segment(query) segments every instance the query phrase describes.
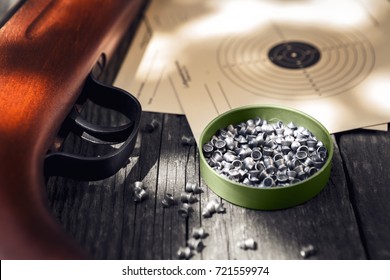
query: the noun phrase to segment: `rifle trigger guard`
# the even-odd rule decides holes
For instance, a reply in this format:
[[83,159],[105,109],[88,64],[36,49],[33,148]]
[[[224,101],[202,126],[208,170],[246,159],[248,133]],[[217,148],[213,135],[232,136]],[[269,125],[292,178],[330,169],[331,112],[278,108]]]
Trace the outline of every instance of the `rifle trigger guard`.
[[[124,142],[133,128],[134,123],[130,120],[127,124],[115,127],[107,127],[91,123],[84,119],[76,109],[74,108],[69,116],[72,124],[72,129],[75,133],[80,135],[84,139],[96,144],[108,144],[110,145]],[[118,90],[118,89],[100,84],[90,75],[81,95],[83,98],[87,98],[94,103],[103,107],[114,110],[126,115],[129,108],[123,105],[119,99],[113,97],[112,91]]]
[[103,144],[108,145],[117,144],[125,141],[128,135],[132,128],[133,122],[120,126],[114,127],[106,127],[98,125],[91,123],[86,120],[74,109],[69,116],[73,122],[74,130],[78,131],[82,138],[90,142],[97,144]]
[[85,157],[62,152],[55,152],[48,154],[45,158],[44,166],[45,176],[61,176],[79,180],[91,181],[104,179],[117,173],[125,164],[134,148],[138,132],[142,110],[140,103],[136,98],[127,92],[121,89],[105,85],[95,80],[92,75],[89,75],[82,93],[86,95],[94,103],[107,108],[120,112],[131,121],[127,124],[115,127],[106,127],[93,124],[87,121],[81,117],[78,111],[74,109],[69,115],[71,122],[72,129],[77,131],[83,138],[91,142],[101,144],[108,144],[123,143],[118,149],[106,155],[98,157]]

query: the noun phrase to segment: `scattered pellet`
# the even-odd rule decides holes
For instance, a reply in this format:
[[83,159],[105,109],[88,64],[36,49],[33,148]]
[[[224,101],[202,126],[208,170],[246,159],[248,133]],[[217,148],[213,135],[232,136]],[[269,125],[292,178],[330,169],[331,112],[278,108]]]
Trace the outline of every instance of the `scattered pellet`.
[[147,194],[146,188],[143,183],[144,182],[136,181],[134,184],[134,201],[137,202],[141,202],[144,200],[148,197],[148,192]]
[[256,250],[257,246],[257,244],[254,240],[253,238],[247,238],[249,239],[242,240],[237,243],[237,246],[242,249],[244,250],[248,250],[248,249],[252,250]]
[[192,232],[191,236],[196,239],[203,239],[207,237],[208,235],[208,233],[201,227],[199,228],[194,228]]
[[210,218],[215,213],[224,213],[226,212],[226,208],[224,207],[223,203],[221,203],[216,199],[212,199],[212,200],[208,202],[202,213],[202,216],[205,218]]
[[194,203],[198,201],[198,199],[194,194],[194,193],[190,192],[192,193],[182,192],[180,198],[181,198],[181,202],[186,203],[190,203],[190,204]]
[[204,246],[203,241],[201,239],[191,238],[188,241],[187,239],[187,244],[189,247],[197,252],[201,252],[203,250]]
[[188,247],[180,247],[178,251],[177,250],[177,255],[179,259],[187,259],[187,260],[191,258],[193,255],[193,253],[190,247],[186,246]]
[[193,208],[187,203],[182,203],[178,211],[179,215],[184,218],[186,218],[190,216],[193,211]]
[[191,146],[195,144],[195,140],[194,137],[190,136],[183,135],[181,138],[181,144],[185,146]]
[[191,192],[195,194],[199,194],[203,192],[202,188],[200,186],[193,182],[187,182],[185,187],[185,191],[187,192]]
[[303,246],[300,252],[300,254],[304,259],[309,258],[309,257],[314,255],[316,251],[313,245],[310,244],[306,246]]
[[168,208],[175,204],[175,200],[172,194],[168,193],[166,193],[161,203],[162,203],[162,204],[164,208]]
[[159,122],[155,119],[154,118],[151,122],[145,125],[145,131],[150,133],[152,132],[159,127]]

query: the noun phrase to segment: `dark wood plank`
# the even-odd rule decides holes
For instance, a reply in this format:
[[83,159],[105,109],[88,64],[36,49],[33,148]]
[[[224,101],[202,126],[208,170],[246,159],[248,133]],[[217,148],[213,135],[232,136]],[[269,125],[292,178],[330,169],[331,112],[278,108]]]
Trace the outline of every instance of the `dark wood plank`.
[[[156,145],[161,141],[161,134],[162,128],[160,124],[152,133],[140,132],[138,137],[140,141],[136,144],[140,154],[130,161],[136,163],[128,165],[127,170],[126,180],[128,187],[128,191],[124,194],[125,208],[123,213],[124,227],[124,233],[121,246],[123,254],[120,258],[129,259],[153,259],[154,253],[152,249],[155,229],[153,223],[155,216],[155,193],[157,185],[156,178],[158,170],[158,164],[160,153],[160,145]],[[143,182],[148,194],[148,198],[144,201],[138,203],[134,201],[134,184],[136,181]],[[157,120],[161,125],[162,121],[162,115],[150,114],[143,114],[141,127],[145,127],[153,119]]]
[[[317,252],[312,258],[317,259],[365,259],[365,253],[360,238],[353,210],[349,201],[349,195],[341,158],[339,151],[336,145],[331,179],[323,191],[313,199],[304,204],[288,209],[276,211],[258,211],[241,208],[225,202],[228,213],[216,215],[209,219],[203,219],[202,224],[211,235],[207,238],[208,246],[204,249],[203,258],[208,259],[301,259],[300,252],[302,247],[312,243]],[[237,247],[237,241],[252,237],[257,243],[258,249],[254,251],[249,250],[245,251]],[[202,206],[205,206],[206,201],[216,196],[210,191],[206,191],[206,200],[202,200]]]
[[[178,213],[179,203],[172,208],[163,208],[161,202],[166,192],[171,192],[178,201],[180,193],[184,191],[187,165],[190,155],[194,153],[195,146],[188,146],[182,145],[180,140],[183,135],[190,133],[188,124],[183,116],[143,113],[141,128],[153,120],[157,120],[160,125],[152,132],[140,131],[134,152],[130,159],[130,163],[115,175],[105,180],[94,182],[78,182],[61,178],[50,178],[47,187],[52,210],[67,231],[94,257],[98,259],[175,259],[178,248],[186,244],[187,219],[181,218]],[[81,141],[72,136],[66,144],[65,150],[85,155],[97,154],[98,147],[92,146]],[[149,198],[140,203],[134,202],[134,185],[135,181],[142,181],[146,187],[149,194]],[[96,114],[101,116],[103,111]]]
[[390,167],[390,152],[389,148],[390,144],[390,132],[366,131],[358,130],[340,135],[340,147],[345,166],[348,171],[348,177],[351,188],[351,198],[355,208],[367,252],[370,259],[390,259],[390,184],[389,186],[390,177],[389,173]]
[[[200,180],[205,192],[199,195],[200,202],[192,205],[195,210],[188,219],[182,219],[177,213],[180,203],[170,208],[161,208],[161,201],[166,192],[170,192],[178,199],[187,181],[199,183],[198,155],[195,146],[185,146],[180,143],[181,136],[190,134],[189,128],[184,116],[167,115],[144,113],[143,125],[154,119],[161,121],[161,127],[151,133],[141,132],[137,144],[135,153],[131,158],[129,165],[115,176],[105,180],[88,184],[57,179],[51,188],[52,207],[68,232],[72,235],[97,258],[152,259],[176,259],[177,248],[184,245],[194,227],[202,226],[210,234],[204,241],[205,247],[202,253],[194,255],[193,259],[299,259],[301,247],[312,243],[317,251],[313,259],[361,259],[365,257],[353,211],[349,201],[349,195],[340,155],[336,147],[331,180],[324,190],[316,197],[303,205],[281,211],[259,211],[246,209],[224,202],[227,209],[226,214],[215,214],[212,218],[206,219],[201,216],[202,210],[210,200],[218,197]],[[146,201],[138,204],[133,201],[132,184],[136,181],[143,181],[151,195]],[[249,237],[255,238],[259,249],[244,251],[237,247],[237,241]]]
[[[155,245],[156,255],[158,259],[176,259],[176,252],[180,246],[185,246],[186,240],[187,219],[180,216],[178,212],[180,205],[180,194],[184,191],[186,180],[186,175],[189,147],[182,145],[180,140],[183,135],[189,132],[188,124],[183,116],[171,115],[164,115],[163,131],[161,142],[161,151],[159,165],[159,172],[157,180],[158,184],[156,195],[156,200],[155,225],[156,229],[155,236]],[[165,193],[171,193],[175,198],[177,202],[173,207],[167,208],[163,208],[161,202],[163,200]]]

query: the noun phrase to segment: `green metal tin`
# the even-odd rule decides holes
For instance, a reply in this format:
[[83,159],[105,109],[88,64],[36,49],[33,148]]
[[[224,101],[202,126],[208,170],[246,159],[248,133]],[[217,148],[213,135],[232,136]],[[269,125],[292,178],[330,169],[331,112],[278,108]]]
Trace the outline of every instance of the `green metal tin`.
[[300,111],[286,107],[271,105],[252,105],[234,109],[222,114],[209,123],[201,135],[199,143],[201,148],[219,129],[227,127],[230,124],[236,124],[258,116],[270,122],[282,121],[285,123],[293,122],[298,126],[303,126],[308,129],[315,135],[317,139],[323,142],[328,151],[328,157],[326,162],[322,168],[315,174],[309,178],[301,182],[282,187],[262,188],[253,187],[234,182],[217,174],[207,163],[202,151],[200,151],[200,168],[201,174],[208,186],[218,195],[224,199],[234,204],[247,208],[263,210],[272,210],[292,207],[303,203],[317,195],[326,185],[329,179],[331,170],[331,164],[334,150],[332,138],[327,130],[322,124],[312,117]]

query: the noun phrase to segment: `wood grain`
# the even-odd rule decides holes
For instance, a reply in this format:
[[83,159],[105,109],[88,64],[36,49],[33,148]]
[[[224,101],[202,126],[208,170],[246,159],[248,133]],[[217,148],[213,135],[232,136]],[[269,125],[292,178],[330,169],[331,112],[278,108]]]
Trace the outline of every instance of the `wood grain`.
[[369,259],[390,259],[390,205],[388,202],[390,199],[390,177],[389,173],[390,167],[390,152],[389,148],[390,144],[390,132],[378,132],[358,130],[350,133],[346,133],[340,136],[340,145],[345,166],[348,172],[348,178],[350,187],[351,197],[359,223],[363,240]]
[[[242,208],[223,201],[227,210],[225,214],[216,214],[211,218],[203,218],[201,214],[202,210],[210,200],[218,197],[200,180],[198,154],[196,146],[185,146],[180,143],[181,136],[191,134],[185,117],[167,114],[143,113],[142,124],[145,125],[155,119],[162,125],[152,133],[141,131],[136,151],[126,168],[114,177],[88,186],[84,191],[78,188],[77,195],[67,195],[65,190],[73,187],[71,181],[63,181],[63,197],[52,207],[55,213],[63,212],[63,209],[80,209],[73,212],[68,210],[67,220],[81,219],[76,223],[67,221],[64,225],[96,258],[131,259],[175,259],[178,248],[184,246],[194,227],[202,226],[210,235],[204,240],[205,247],[203,251],[194,255],[193,259],[301,259],[300,253],[301,247],[311,244],[317,249],[313,259],[362,259],[366,258],[353,208],[349,200],[349,192],[340,154],[336,145],[331,179],[323,191],[313,199],[302,205],[285,210],[273,211],[259,211]],[[178,199],[187,181],[200,183],[205,191],[199,196],[199,202],[192,205],[195,212],[187,219],[180,218],[177,212],[180,204],[164,209],[160,204],[166,192],[170,192]],[[141,180],[148,188],[150,196],[146,201],[136,204],[132,198],[132,182]],[[258,246],[257,250],[242,250],[237,247],[237,242],[248,237],[254,238]],[[87,208],[93,212],[82,218],[77,213]],[[92,232],[86,240],[80,232]],[[57,188],[54,182],[49,188]],[[83,219],[92,220],[84,223]],[[76,150],[80,149],[72,143]],[[82,204],[93,205],[87,207]],[[109,235],[104,229],[109,230]]]

